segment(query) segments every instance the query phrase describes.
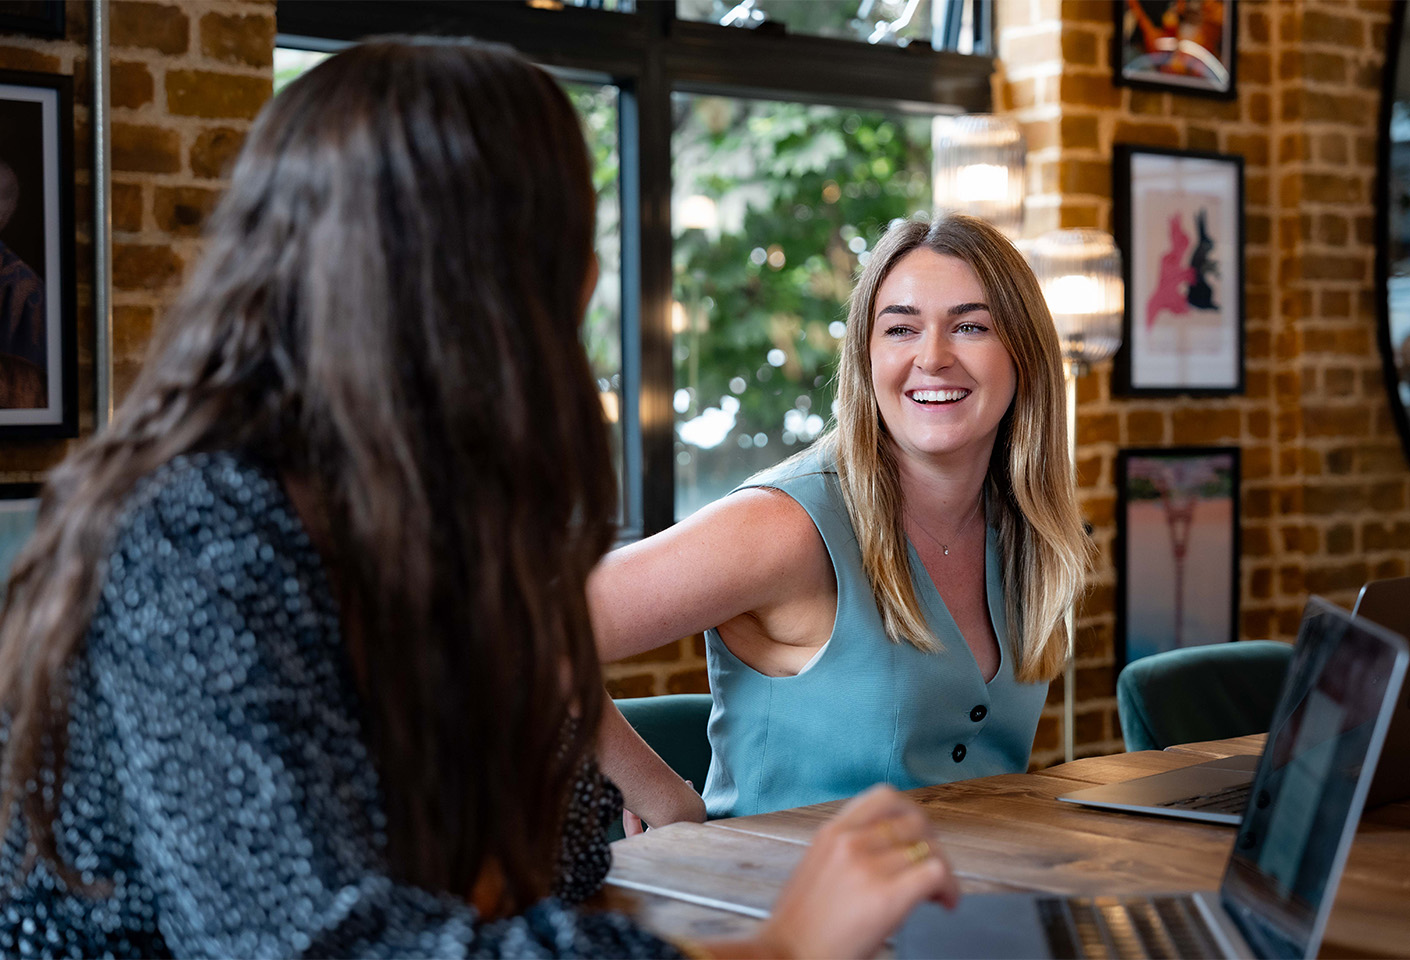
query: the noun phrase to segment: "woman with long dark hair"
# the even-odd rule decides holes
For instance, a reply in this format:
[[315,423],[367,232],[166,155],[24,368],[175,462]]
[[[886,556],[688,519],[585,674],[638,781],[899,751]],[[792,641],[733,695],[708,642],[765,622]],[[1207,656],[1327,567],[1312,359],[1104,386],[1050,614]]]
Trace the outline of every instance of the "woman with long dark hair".
[[[0,772],[1,953],[8,955],[664,955],[675,951],[618,915],[580,913],[568,905],[598,887],[609,862],[603,833],[621,801],[589,756],[603,699],[584,581],[612,540],[615,497],[605,426],[577,329],[596,274],[589,160],[570,102],[546,74],[504,49],[457,42],[386,40],[355,47],[315,68],[274,99],[252,130],[209,229],[206,254],[115,420],[51,474],[34,537],[14,566],[0,626],[0,696],[7,718]],[[829,827],[756,941],[716,945],[722,953],[869,952],[917,899],[953,900],[955,886],[920,813],[893,793],[871,793]]]

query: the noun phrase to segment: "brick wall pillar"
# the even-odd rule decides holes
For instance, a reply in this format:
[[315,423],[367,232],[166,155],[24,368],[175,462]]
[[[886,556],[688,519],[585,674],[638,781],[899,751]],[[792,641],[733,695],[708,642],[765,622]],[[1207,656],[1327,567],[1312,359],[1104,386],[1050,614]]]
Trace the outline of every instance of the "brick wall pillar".
[[[1348,605],[1365,577],[1400,575],[1410,559],[1410,479],[1386,402],[1375,335],[1373,201],[1380,81],[1390,10],[1388,0],[1240,0],[1236,100],[1224,101],[1118,87],[1112,84],[1109,51],[1115,20],[1108,0],[1006,0],[998,5],[1000,71],[996,79],[996,109],[1014,114],[1031,137],[1029,235],[1057,227],[1112,227],[1111,158],[1114,142],[1241,154],[1245,160],[1246,393],[1238,397],[1156,399],[1111,397],[1109,370],[1099,370],[1079,381],[1078,450],[1080,499],[1101,553],[1078,621],[1077,738],[1083,754],[1121,749],[1114,702],[1114,459],[1120,447],[1227,443],[1242,448],[1241,637],[1292,639],[1309,590]],[[1056,686],[1035,747],[1035,762],[1057,759]]]

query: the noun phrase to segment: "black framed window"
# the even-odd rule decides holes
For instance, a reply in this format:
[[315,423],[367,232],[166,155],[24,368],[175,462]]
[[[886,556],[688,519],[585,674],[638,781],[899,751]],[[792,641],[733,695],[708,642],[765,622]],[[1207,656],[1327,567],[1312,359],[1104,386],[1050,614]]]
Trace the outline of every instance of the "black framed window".
[[276,80],[295,74],[296,50],[331,50],[366,36],[393,33],[462,35],[509,44],[559,75],[583,118],[597,174],[602,277],[585,326],[585,340],[614,437],[623,489],[623,537],[650,535],[813,439],[831,416],[831,372],[852,274],[889,219],[929,208],[929,118],[942,113],[987,111],[990,107],[991,0],[679,0],[609,0],[534,0],[488,3],[423,0],[329,4],[318,0],[280,0]]

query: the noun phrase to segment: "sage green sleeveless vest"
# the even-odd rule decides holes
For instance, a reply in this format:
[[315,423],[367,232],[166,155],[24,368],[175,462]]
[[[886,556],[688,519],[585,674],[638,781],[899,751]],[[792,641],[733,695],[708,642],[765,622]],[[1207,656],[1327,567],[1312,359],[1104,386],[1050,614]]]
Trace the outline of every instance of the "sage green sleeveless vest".
[[707,666],[714,702],[708,730],[713,755],[703,795],[711,818],[746,815],[849,797],[880,781],[905,789],[975,777],[1025,771],[1048,685],[1016,683],[1009,646],[996,529],[988,529],[985,564],[988,607],[1003,658],[996,676],[987,683],[913,547],[909,551],[916,592],[927,620],[945,649],[934,655],[888,639],[862,567],[860,552],[832,463],[815,453],[752,478],[740,488],[768,486],[785,492],[803,506],[819,530],[834,566],[838,590],[837,611],[831,638],[799,675],[768,678],[736,659],[713,628],[706,632]]

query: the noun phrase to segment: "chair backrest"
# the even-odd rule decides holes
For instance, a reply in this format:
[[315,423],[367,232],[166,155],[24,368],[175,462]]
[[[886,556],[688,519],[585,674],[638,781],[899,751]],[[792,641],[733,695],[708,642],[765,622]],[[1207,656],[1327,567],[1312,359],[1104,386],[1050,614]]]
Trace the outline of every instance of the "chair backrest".
[[1127,750],[1163,749],[1174,744],[1222,739],[1267,731],[1282,689],[1293,646],[1275,641],[1241,641],[1183,648],[1145,657],[1126,665],[1117,679],[1117,701],[1121,727]]
[[39,505],[39,484],[0,484],[0,599],[3,599],[4,590],[12,563],[32,533],[36,523]]

